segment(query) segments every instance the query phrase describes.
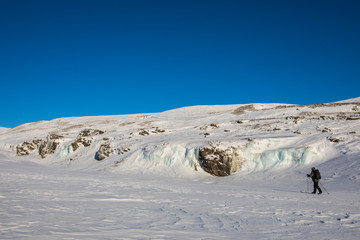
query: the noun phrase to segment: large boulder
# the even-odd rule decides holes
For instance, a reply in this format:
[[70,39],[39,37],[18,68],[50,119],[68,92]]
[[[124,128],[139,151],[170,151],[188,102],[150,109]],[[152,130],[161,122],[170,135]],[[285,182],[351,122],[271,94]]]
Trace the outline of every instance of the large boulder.
[[203,169],[207,172],[215,176],[228,176],[232,173],[236,172],[237,170],[241,168],[242,161],[240,156],[238,153],[239,148],[235,147],[222,147],[211,144],[208,146],[204,146],[199,149],[199,162]]

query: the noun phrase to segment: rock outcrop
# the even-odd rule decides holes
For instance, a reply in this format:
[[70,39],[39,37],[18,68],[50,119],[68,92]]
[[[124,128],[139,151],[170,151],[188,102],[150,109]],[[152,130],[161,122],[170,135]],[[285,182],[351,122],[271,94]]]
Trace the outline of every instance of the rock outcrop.
[[71,145],[73,151],[76,151],[81,145],[85,147],[87,147],[91,145],[92,141],[91,139],[88,139],[84,137],[77,137],[73,143]]
[[38,139],[36,139],[29,142],[26,141],[16,146],[16,154],[17,156],[21,156],[28,155],[38,149],[39,145],[41,144],[42,140]]
[[53,133],[51,133],[47,136],[46,140],[41,141],[41,143],[39,147],[39,155],[43,158],[47,157],[49,155],[54,153],[59,145],[61,144],[57,141],[55,140],[61,139],[64,137]]
[[[16,146],[16,155],[21,156],[28,155],[38,150],[38,154],[43,158],[46,158],[49,154],[54,154],[60,144],[59,140],[64,137],[54,133],[49,133],[45,140],[43,139],[35,139],[30,142],[26,141]],[[81,146],[87,147],[91,145],[93,141],[92,136],[99,135],[105,132],[100,130],[94,129],[86,129],[78,133],[77,137],[71,145],[73,151],[77,150]]]
[[73,151],[76,151],[80,146],[89,147],[92,143],[93,142],[92,138],[89,138],[89,137],[103,134],[105,132],[100,130],[94,129],[85,129],[80,132],[75,140],[71,145]]
[[16,147],[16,151],[18,156],[28,155],[37,150],[38,150],[39,155],[43,158],[44,158],[48,155],[54,153],[59,143],[57,140],[63,138],[63,136],[58,135],[54,133],[50,133],[46,138],[45,140],[39,139],[35,139],[30,142],[26,141]]
[[95,156],[95,159],[99,161],[103,160],[108,157],[116,151],[112,148],[111,147],[109,142],[106,143],[102,144],[97,152]]
[[199,149],[199,162],[203,169],[207,172],[213,175],[218,176],[228,176],[232,173],[236,172],[241,166],[240,156],[238,155],[235,147],[230,147],[224,148],[211,144],[208,146],[206,146]]
[[141,128],[143,129],[139,129],[139,133],[138,134],[142,136],[150,135],[152,133],[156,134],[159,133],[163,133],[166,131],[162,129],[161,129],[158,127],[153,127],[149,130]]
[[39,147],[39,154],[42,158],[46,158],[49,155],[54,153],[57,148],[59,144],[59,143],[53,140],[48,139],[48,140],[42,142],[40,146]]
[[249,111],[251,112],[252,111],[256,111],[256,109],[254,105],[252,104],[248,104],[250,105],[246,105],[238,108],[233,111],[233,114],[236,115],[240,115],[244,114]]
[[86,129],[82,131],[81,131],[78,136],[81,137],[86,137],[98,135],[104,134],[104,131],[99,130],[95,129]]

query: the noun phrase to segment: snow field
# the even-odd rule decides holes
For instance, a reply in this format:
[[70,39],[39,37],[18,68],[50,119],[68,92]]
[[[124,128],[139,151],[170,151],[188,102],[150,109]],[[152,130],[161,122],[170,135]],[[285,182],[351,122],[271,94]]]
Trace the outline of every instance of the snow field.
[[244,177],[236,174],[227,178],[206,177],[195,179],[138,175],[112,174],[101,172],[93,173],[50,168],[27,162],[12,162],[1,157],[0,224],[1,239],[184,239],[300,239],[314,237],[321,239],[357,239],[360,228],[359,191],[352,192],[333,189],[331,185],[324,182],[331,194],[316,195],[306,194],[299,191],[306,189],[305,172],[291,173],[292,177],[269,174],[265,178],[263,173],[254,173]]

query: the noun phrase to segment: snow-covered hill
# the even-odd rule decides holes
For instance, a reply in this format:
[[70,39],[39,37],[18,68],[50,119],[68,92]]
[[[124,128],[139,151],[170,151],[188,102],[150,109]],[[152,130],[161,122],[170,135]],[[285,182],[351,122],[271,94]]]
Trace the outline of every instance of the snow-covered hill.
[[[274,104],[257,104],[187,107],[160,113],[111,116],[64,118],[25,124],[14,128],[0,130],[0,235],[2,239],[196,239],[301,239],[313,237],[321,239],[357,239],[360,228],[360,98],[333,103],[308,105]],[[322,174],[322,188],[331,193],[318,196],[300,193],[312,190],[311,180],[305,177],[312,166],[319,168]]]
[[69,165],[73,168],[126,172],[131,171],[169,175],[197,176],[202,175],[203,171],[218,176],[225,176],[236,173],[266,172],[270,170],[300,167],[304,165],[316,165],[340,156],[360,152],[359,142],[360,130],[360,102],[356,99],[344,102],[303,106],[284,104],[259,104],[216,106],[198,106],[181,108],[161,113],[117,116],[107,116],[67,118],[24,124],[4,132],[0,136],[1,147],[10,157],[18,159],[28,159],[45,164]]
[[0,127],[0,134],[9,130],[8,128]]

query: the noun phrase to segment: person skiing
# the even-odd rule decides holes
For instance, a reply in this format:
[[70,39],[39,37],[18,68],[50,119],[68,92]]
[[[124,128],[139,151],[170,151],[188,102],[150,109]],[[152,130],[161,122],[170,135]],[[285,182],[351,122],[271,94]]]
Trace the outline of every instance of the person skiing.
[[320,187],[319,186],[319,181],[321,178],[321,176],[319,170],[314,167],[311,168],[312,172],[309,174],[306,175],[311,178],[312,178],[312,180],[314,184],[314,189],[312,193],[313,194],[317,193],[316,192],[317,189],[319,193],[317,194],[322,194],[322,191]]

